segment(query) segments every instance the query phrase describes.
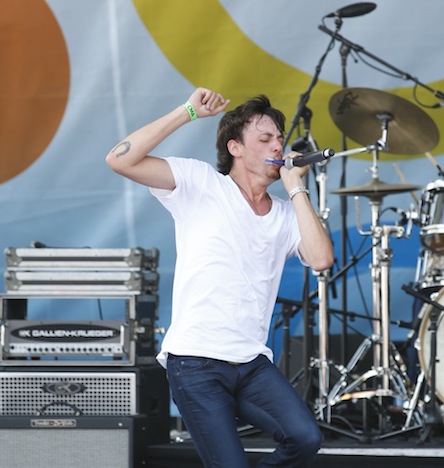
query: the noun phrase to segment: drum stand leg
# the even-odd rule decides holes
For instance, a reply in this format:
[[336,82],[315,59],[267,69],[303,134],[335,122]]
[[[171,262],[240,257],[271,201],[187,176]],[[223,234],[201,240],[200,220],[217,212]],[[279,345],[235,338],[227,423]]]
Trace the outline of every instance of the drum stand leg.
[[[377,432],[368,434],[370,438],[380,439],[404,433],[411,430],[421,428],[420,424],[410,425],[413,419],[415,423],[422,422],[415,405],[411,400],[409,388],[409,381],[405,366],[400,355],[390,341],[389,298],[389,271],[391,252],[389,248],[389,237],[391,233],[402,235],[402,227],[379,226],[377,220],[378,200],[372,202],[374,226],[372,235],[373,243],[372,279],[373,286],[374,318],[373,335],[364,340],[343,370],[341,377],[328,395],[328,403],[331,408],[342,402],[362,400],[364,408],[363,415],[363,427],[364,432],[369,429],[366,406],[373,401],[382,412],[378,415]],[[384,411],[387,396],[397,402],[402,401],[403,408],[409,405],[409,411],[404,425],[398,430],[393,430],[388,411]],[[373,348],[373,367],[358,376],[350,378],[353,371],[372,346]],[[373,386],[369,385],[373,380]]]
[[420,401],[419,399],[421,392],[423,386],[425,381],[425,374],[422,369],[418,375],[413,395],[408,404],[406,408],[406,420],[403,429],[407,429],[411,425],[412,419],[416,416],[417,420],[416,421],[417,424],[421,424],[421,418],[418,417],[417,411],[416,411]]
[[[420,439],[419,443],[425,442],[429,437],[434,429],[443,423],[443,419],[436,399],[436,366],[437,344],[436,334],[439,315],[443,313],[434,306],[431,311],[430,316],[430,368],[431,372],[430,389],[430,401],[426,403],[425,410],[425,431]],[[441,305],[439,309],[444,309]]]
[[[424,410],[424,425],[425,429],[418,443],[422,444],[428,439],[435,428],[443,424],[443,418],[440,411],[436,397],[436,373],[437,351],[437,338],[438,322],[441,314],[444,314],[444,306],[440,303],[431,299],[428,295],[419,292],[409,287],[404,286],[403,289],[410,294],[415,296],[432,305],[429,317],[430,321],[429,329],[430,333],[430,363],[429,368],[430,372],[429,401],[426,402]],[[425,380],[425,372],[422,370],[418,377],[416,386],[412,403],[412,406],[418,403],[420,391],[424,384]]]

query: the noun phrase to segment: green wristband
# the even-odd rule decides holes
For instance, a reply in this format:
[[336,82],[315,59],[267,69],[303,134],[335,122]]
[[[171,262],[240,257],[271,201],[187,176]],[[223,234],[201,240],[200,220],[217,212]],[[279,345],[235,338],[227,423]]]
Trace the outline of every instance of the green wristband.
[[191,122],[192,121],[197,119],[197,113],[195,109],[192,104],[188,101],[187,102],[182,105],[184,106],[187,111],[190,117]]

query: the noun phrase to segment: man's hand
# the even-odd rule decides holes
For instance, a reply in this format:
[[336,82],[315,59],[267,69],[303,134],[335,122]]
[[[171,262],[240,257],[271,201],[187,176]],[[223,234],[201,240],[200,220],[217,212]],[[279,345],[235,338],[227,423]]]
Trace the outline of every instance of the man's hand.
[[[289,191],[296,186],[302,185],[302,178],[306,175],[309,170],[310,166],[306,165],[301,167],[296,166],[288,170],[285,166],[280,167],[280,171],[281,179],[287,191]],[[293,151],[286,154],[283,158],[284,160],[288,158],[291,159],[302,155],[303,154]]]
[[222,95],[211,90],[206,88],[197,88],[191,95],[187,101],[194,107],[198,118],[212,116],[216,115],[221,112],[227,107],[230,102],[230,99],[225,99]]

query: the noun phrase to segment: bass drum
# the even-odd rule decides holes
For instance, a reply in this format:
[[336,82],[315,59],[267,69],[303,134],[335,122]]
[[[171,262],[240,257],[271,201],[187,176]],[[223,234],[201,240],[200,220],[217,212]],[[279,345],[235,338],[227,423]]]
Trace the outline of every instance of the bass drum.
[[[420,313],[423,313],[418,335],[417,345],[419,362],[429,384],[431,381],[431,365],[430,361],[431,355],[431,345],[430,340],[431,336],[430,327],[431,323],[430,316],[434,308],[431,304],[426,303]],[[436,384],[435,395],[444,403],[444,311],[438,311],[436,338]],[[442,288],[432,300],[444,306],[444,288]]]

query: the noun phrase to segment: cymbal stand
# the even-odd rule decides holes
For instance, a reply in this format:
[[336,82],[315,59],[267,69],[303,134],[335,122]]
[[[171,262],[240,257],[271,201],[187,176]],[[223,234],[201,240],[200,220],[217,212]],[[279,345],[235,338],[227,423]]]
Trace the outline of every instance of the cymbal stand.
[[[404,404],[409,402],[408,378],[405,365],[400,355],[392,345],[390,339],[389,300],[389,272],[391,253],[389,246],[389,240],[390,234],[400,238],[404,233],[404,228],[400,226],[385,226],[373,225],[372,233],[373,245],[373,259],[371,267],[372,283],[372,290],[374,302],[374,323],[372,336],[365,338],[343,370],[341,377],[332,389],[328,396],[328,403],[330,408],[341,402],[362,398],[366,400],[376,398],[379,406],[383,407],[383,397],[400,398]],[[349,378],[353,373],[357,365],[371,348],[373,346],[373,363],[372,368],[364,372],[349,383]],[[386,421],[381,414],[378,424],[378,438],[388,437],[398,432],[386,431]],[[374,199],[371,203],[374,218],[379,206],[379,201]],[[418,425],[411,427],[404,425],[399,433],[404,432],[408,429],[418,429]],[[371,390],[367,386],[370,379],[374,379],[374,386]],[[364,427],[367,427],[367,421],[364,421]],[[416,417],[415,422],[419,422]]]
[[332,37],[333,39],[341,42],[343,46],[348,48],[356,53],[365,55],[371,59],[378,62],[385,67],[393,71],[401,78],[405,81],[407,80],[412,81],[426,90],[430,92],[439,99],[444,100],[444,92],[432,88],[407,72],[396,67],[373,54],[368,51],[362,46],[352,42],[340,34],[338,28],[334,31],[331,30],[323,24],[318,26],[318,29]]
[[[328,402],[329,410],[339,402],[364,398],[364,403],[371,398],[376,397],[379,407],[383,407],[383,397],[399,398],[404,402],[408,401],[410,396],[406,384],[408,380],[406,369],[401,357],[392,346],[390,341],[389,298],[389,275],[391,256],[391,251],[388,238],[392,235],[399,238],[410,234],[411,224],[406,235],[404,227],[380,225],[380,208],[383,195],[375,193],[370,196],[371,218],[371,231],[363,231],[360,224],[359,214],[357,210],[359,232],[363,235],[370,235],[372,239],[372,261],[371,268],[372,290],[374,320],[373,324],[373,335],[364,340],[342,371],[342,375],[328,395]],[[378,169],[377,164],[379,153],[379,148],[384,147],[387,137],[387,126],[391,116],[385,115],[378,116],[382,122],[382,139],[378,141],[374,148],[373,157],[372,175],[374,179],[378,179]],[[363,357],[373,345],[373,367],[356,378],[349,383],[349,377]],[[381,414],[378,422],[379,438],[389,437],[397,432],[385,433],[387,420]],[[367,382],[374,377],[374,389],[367,390]],[[365,419],[363,427],[367,429],[367,423]],[[403,426],[402,431],[408,429]]]

